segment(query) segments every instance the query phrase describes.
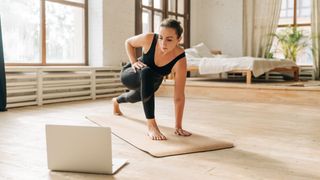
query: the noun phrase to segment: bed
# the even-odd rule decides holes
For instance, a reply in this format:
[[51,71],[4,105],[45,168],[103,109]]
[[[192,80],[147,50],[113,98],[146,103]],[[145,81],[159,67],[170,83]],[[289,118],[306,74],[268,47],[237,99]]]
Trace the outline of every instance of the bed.
[[220,74],[226,72],[239,72],[246,76],[246,84],[250,84],[252,80],[252,76],[257,77],[267,72],[273,72],[271,71],[280,72],[293,73],[294,80],[298,80],[299,73],[299,69],[297,65],[292,61],[288,60],[270,59],[259,58],[249,57],[214,57],[192,58],[188,57],[187,60],[188,67],[188,71],[198,71],[201,75],[216,74]]
[[[221,50],[210,50],[203,42],[185,50],[187,62],[187,67],[189,72],[196,71],[202,75],[217,74],[221,77],[221,73],[232,72],[239,72],[246,76],[246,83],[249,84],[252,82],[252,76],[257,77],[265,73],[274,71],[279,72],[284,72],[288,73],[293,74],[294,80],[298,80],[299,74],[299,69],[297,65],[292,61],[288,60],[272,59],[259,58],[251,57],[231,57],[222,54]],[[173,78],[173,73],[167,78]]]

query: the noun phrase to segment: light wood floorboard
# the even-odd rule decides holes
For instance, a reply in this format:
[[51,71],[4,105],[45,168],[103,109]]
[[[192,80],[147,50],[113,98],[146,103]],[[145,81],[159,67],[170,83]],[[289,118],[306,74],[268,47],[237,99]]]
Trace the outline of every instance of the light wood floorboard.
[[[251,103],[227,101],[219,101],[189,98],[186,102],[184,123],[186,129],[208,135],[219,139],[233,142],[236,146],[231,149],[160,158],[154,158],[113,136],[113,157],[127,158],[130,163],[113,176],[76,173],[51,172],[47,169],[45,135],[45,124],[67,124],[96,126],[84,117],[88,115],[111,113],[111,103],[108,99],[55,104],[37,107],[16,108],[0,114],[0,179],[61,180],[78,180],[87,179],[91,180],[110,179],[242,179],[320,179],[320,118],[319,107],[260,103]],[[168,125],[174,125],[174,115],[172,98],[156,97],[156,114],[159,124]],[[135,104],[122,104],[122,111],[128,115],[143,118],[142,103]]]

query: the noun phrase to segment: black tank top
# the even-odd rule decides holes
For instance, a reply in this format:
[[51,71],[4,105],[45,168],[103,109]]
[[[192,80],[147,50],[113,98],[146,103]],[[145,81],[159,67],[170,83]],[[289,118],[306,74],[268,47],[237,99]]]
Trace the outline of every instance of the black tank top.
[[154,34],[153,40],[151,46],[149,50],[145,55],[143,52],[142,61],[142,62],[152,69],[157,73],[164,76],[170,74],[173,67],[177,61],[184,57],[185,57],[185,52],[182,53],[175,58],[167,64],[163,66],[159,67],[156,65],[154,60],[156,44],[157,44],[158,35],[156,34]]

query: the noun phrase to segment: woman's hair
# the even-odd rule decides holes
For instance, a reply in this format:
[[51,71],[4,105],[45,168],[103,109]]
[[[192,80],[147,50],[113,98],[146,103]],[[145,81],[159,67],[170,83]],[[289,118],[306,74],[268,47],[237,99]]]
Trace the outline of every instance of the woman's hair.
[[178,20],[168,18],[168,19],[163,20],[160,25],[160,27],[171,28],[173,28],[176,32],[178,38],[180,38],[183,32],[183,28],[181,26],[181,22],[177,21]]

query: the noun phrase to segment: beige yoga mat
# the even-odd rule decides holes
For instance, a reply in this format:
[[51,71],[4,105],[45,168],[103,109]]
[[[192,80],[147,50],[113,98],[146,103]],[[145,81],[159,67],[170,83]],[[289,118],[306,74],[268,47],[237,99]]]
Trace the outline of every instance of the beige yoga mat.
[[146,122],[142,120],[136,119],[130,117],[122,116],[106,115],[108,116],[90,116],[86,118],[90,120],[100,126],[111,127],[112,133],[130,144],[143,151],[155,157],[162,157],[183,154],[216,150],[222,149],[229,148],[233,147],[233,144],[202,135],[193,132],[192,136],[186,137],[178,136],[174,134],[174,129],[169,127],[159,126],[162,133],[166,136],[168,140],[163,141],[159,141],[151,140],[147,135],[147,131]]

